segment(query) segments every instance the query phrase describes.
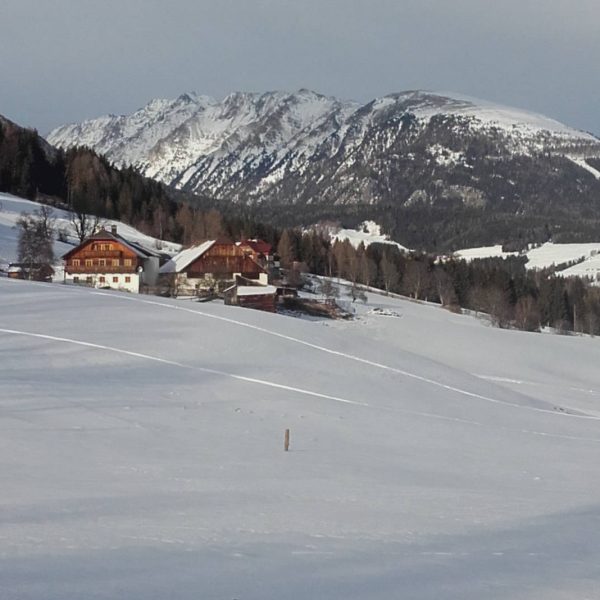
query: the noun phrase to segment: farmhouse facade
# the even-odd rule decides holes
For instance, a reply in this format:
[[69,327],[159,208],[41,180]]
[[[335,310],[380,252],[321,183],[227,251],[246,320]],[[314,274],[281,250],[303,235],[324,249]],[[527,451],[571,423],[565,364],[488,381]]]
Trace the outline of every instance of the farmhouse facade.
[[265,267],[260,264],[252,253],[247,251],[242,246],[226,240],[211,240],[184,250],[175,256],[161,267],[160,272],[161,281],[175,288],[178,293],[183,292],[187,293],[200,290],[221,290],[240,276],[261,284],[266,284],[268,279]]
[[66,253],[63,257],[65,264],[65,282],[92,286],[102,288],[113,288],[138,293],[141,285],[155,285],[158,275],[160,259],[158,255],[132,242],[125,239],[117,233],[116,227],[112,226],[111,231],[102,229],[89,237],[80,245]]

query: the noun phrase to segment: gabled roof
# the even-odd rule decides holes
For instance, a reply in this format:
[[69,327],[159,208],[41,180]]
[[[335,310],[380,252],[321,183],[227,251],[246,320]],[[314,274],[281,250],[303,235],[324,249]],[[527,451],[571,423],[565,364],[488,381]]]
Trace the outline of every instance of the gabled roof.
[[250,247],[254,251],[265,256],[270,254],[272,249],[272,245],[260,239],[245,239],[240,242],[236,242],[236,245],[241,246],[246,246]]
[[63,260],[68,258],[85,244],[91,241],[115,241],[124,245],[136,255],[140,258],[146,258],[159,255],[147,249],[136,243],[130,241],[117,234],[101,228],[100,230],[88,237],[80,244],[63,255]]
[[215,240],[209,240],[199,245],[193,246],[181,251],[173,257],[160,268],[159,273],[163,274],[174,273],[178,273],[182,271],[193,262],[200,257],[216,243]]

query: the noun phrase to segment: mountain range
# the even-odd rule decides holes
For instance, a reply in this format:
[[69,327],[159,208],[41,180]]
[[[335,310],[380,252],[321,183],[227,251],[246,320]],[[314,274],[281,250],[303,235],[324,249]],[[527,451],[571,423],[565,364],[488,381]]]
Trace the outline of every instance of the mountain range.
[[221,203],[252,207],[261,216],[281,225],[309,225],[317,220],[332,219],[351,225],[368,218],[376,220],[401,243],[416,247],[441,248],[518,240],[541,241],[562,235],[563,241],[580,240],[597,232],[600,213],[600,140],[592,134],[573,129],[547,117],[457,95],[415,91],[392,94],[363,104],[327,97],[308,90],[294,92],[234,93],[219,101],[190,92],[171,100],[154,100],[131,115],[111,115],[54,129],[47,138],[52,145],[65,148],[77,145],[89,146],[119,166],[132,166],[143,174],[179,189],[209,196]]

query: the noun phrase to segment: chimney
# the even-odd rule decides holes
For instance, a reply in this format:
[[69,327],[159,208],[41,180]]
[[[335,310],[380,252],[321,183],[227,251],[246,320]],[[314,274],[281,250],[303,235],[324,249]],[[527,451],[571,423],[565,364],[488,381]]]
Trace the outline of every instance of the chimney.
[[117,233],[117,225],[113,225],[115,224],[111,225],[111,233],[114,235],[118,234]]

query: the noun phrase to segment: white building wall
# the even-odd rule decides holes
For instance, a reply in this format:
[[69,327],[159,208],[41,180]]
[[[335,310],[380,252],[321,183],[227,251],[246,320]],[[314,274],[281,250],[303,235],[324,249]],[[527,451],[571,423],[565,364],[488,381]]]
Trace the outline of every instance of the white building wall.
[[[108,287],[114,289],[126,291],[133,293],[139,293],[140,279],[138,273],[129,273],[125,274],[119,273],[112,273],[104,274],[100,273],[88,274],[83,273],[75,274],[69,274],[65,272],[65,282],[77,284],[88,285],[98,288],[104,288]],[[104,277],[104,282],[101,281],[101,277]],[[125,280],[129,277],[129,281]]]
[[155,286],[157,283],[160,265],[158,257],[149,257],[144,260],[143,267],[143,271],[141,274],[141,283],[150,286]]

